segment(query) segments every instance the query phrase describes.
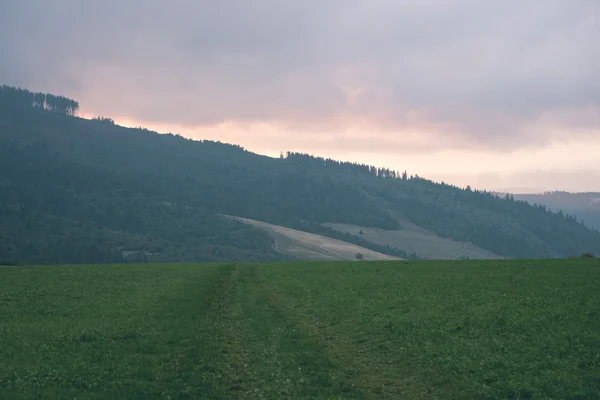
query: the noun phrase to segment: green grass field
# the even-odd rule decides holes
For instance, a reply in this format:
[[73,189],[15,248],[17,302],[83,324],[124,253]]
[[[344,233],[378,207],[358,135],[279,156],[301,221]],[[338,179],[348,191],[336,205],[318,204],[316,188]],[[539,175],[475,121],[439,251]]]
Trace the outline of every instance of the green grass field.
[[0,398],[89,399],[124,398],[218,399],[223,398],[274,399],[330,398],[471,399],[523,398],[600,399],[600,260],[541,260],[537,261],[371,262],[299,262],[276,264],[62,266],[58,267],[0,267]]

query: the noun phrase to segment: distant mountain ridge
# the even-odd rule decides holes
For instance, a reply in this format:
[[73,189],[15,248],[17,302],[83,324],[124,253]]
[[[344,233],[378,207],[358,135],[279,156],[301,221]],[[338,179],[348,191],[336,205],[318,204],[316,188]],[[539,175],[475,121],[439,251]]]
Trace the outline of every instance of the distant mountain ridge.
[[514,194],[515,199],[526,201],[531,204],[543,204],[555,211],[561,210],[564,213],[572,214],[577,218],[581,220],[587,225],[597,230],[600,230],[600,192],[575,192],[575,193],[563,191],[549,191],[537,194]]
[[[359,235],[346,235],[324,224],[344,224],[392,231],[401,229],[404,220],[454,242],[468,243],[502,257],[520,258],[577,256],[586,252],[600,254],[600,233],[592,231],[570,216],[550,212],[547,207],[530,205],[513,197],[504,198],[490,193],[441,184],[402,172],[288,152],[278,159],[254,154],[238,146],[209,141],[195,141],[171,134],[160,134],[141,128],[118,127],[109,117],[88,120],[72,116],[72,109],[39,107],[30,91],[3,87],[0,91],[0,260],[16,260],[32,263],[116,262],[135,255],[137,261],[206,261],[277,260],[287,258],[275,251],[273,240],[268,234],[249,225],[229,220],[220,214],[252,219],[343,240],[400,258],[412,256],[399,240],[394,247],[370,242]],[[64,104],[79,105],[65,97]]]

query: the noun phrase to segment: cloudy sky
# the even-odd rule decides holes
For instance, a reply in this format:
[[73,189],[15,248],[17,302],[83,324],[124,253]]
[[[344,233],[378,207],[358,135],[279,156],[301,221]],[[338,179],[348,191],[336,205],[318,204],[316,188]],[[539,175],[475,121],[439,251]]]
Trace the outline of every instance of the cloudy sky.
[[236,143],[258,153],[273,155],[290,150],[389,167],[456,184],[490,189],[600,191],[600,0],[308,0],[296,1],[274,0],[85,0],[2,0],[0,8],[0,83],[66,95],[80,101],[83,116],[112,116],[118,123],[180,133],[185,136]]

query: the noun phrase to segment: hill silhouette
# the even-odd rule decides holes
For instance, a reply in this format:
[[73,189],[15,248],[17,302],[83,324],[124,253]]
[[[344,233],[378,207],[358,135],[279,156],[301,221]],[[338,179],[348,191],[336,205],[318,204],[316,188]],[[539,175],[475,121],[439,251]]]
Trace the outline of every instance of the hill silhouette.
[[600,230],[600,192],[595,192],[573,193],[562,191],[554,191],[545,193],[531,194],[514,194],[515,199],[524,200],[532,204],[543,204],[554,211],[570,214],[581,220],[584,224],[597,230]]
[[[552,212],[544,206],[532,206],[508,195],[503,198],[492,193],[460,188],[395,171],[289,152],[276,159],[255,154],[238,146],[209,141],[195,141],[171,134],[160,134],[141,128],[127,128],[116,125],[110,118],[84,119],[74,116],[78,102],[59,96],[33,94],[26,90],[2,86],[0,93],[0,259],[32,263],[57,263],[168,260],[180,261],[275,260],[284,257],[274,251],[272,238],[256,228],[219,216],[223,214],[252,219],[342,239],[345,234],[321,224],[349,224],[386,230],[398,230],[405,219],[442,237],[473,244],[504,257],[563,257],[585,253],[600,254],[600,233],[589,229],[571,216]],[[354,236],[350,239],[356,244],[403,258],[409,258],[404,249],[380,246]],[[47,98],[64,105],[49,107]]]

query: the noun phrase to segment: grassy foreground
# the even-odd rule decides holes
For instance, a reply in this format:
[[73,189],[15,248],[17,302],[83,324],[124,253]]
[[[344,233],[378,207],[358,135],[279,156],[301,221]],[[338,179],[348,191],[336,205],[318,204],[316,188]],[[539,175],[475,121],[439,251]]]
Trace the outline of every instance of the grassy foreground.
[[402,398],[406,399],[513,398],[599,399],[600,391],[600,260],[532,261],[376,262],[255,264],[22,267],[0,267],[0,398],[135,398],[208,399],[231,398],[265,399],[302,398]]

